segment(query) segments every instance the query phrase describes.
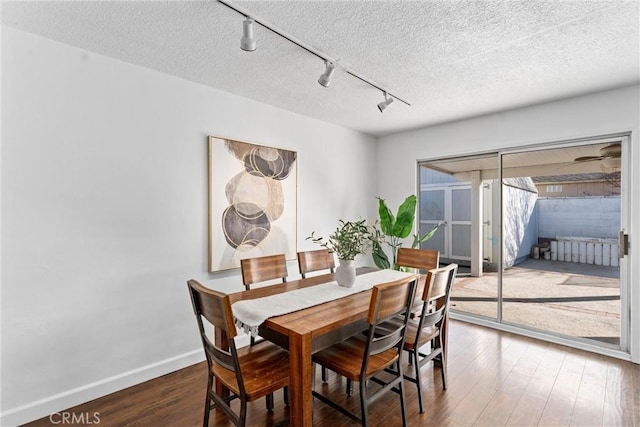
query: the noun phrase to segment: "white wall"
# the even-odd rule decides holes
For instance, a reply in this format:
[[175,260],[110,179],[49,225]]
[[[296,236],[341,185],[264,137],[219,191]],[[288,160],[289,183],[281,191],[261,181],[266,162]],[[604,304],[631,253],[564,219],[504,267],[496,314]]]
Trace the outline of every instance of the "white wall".
[[620,196],[584,196],[582,197],[547,197],[539,198],[537,203],[538,217],[538,237],[549,238],[555,238],[559,236],[589,237],[611,239],[617,239],[620,228]]
[[[502,149],[624,132],[632,132],[629,162],[625,169],[630,181],[636,183],[628,204],[622,210],[623,223],[628,221],[631,245],[640,241],[640,201],[637,184],[640,180],[640,154],[638,132],[640,128],[640,86],[632,86],[549,103],[391,135],[380,139],[378,145],[379,193],[394,205],[406,194],[416,191],[416,160],[426,160],[453,156],[495,151]],[[634,361],[640,364],[640,251],[632,248],[626,263],[630,268],[622,273],[622,278],[632,285],[629,297],[631,301],[631,353]]]
[[[298,249],[314,248],[305,238],[314,230],[322,234],[334,229],[338,219],[376,218],[376,143],[371,137],[140,67],[4,27],[2,35],[2,374],[2,425],[22,423],[204,359],[185,283],[195,277],[221,289],[240,289],[239,271],[207,274],[207,135],[211,134],[298,151]],[[290,276],[298,276],[296,264],[289,264]]]
[[[504,247],[503,266],[507,268],[524,261],[530,256],[532,246],[538,243],[538,215],[535,209],[537,197],[537,193],[529,191],[509,185],[506,185],[502,188],[504,205],[510,207],[505,213],[503,217],[503,236],[505,243]],[[494,215],[493,224],[499,224],[499,211],[494,211]],[[497,255],[493,258],[498,259]]]

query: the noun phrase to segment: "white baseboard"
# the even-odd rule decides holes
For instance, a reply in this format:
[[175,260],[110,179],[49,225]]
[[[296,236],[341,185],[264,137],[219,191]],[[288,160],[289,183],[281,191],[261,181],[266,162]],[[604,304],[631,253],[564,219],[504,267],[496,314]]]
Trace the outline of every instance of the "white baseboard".
[[42,418],[92,400],[183,368],[200,362],[205,359],[203,349],[186,353],[102,380],[73,389],[5,411],[0,414],[0,426],[6,427],[19,425]]

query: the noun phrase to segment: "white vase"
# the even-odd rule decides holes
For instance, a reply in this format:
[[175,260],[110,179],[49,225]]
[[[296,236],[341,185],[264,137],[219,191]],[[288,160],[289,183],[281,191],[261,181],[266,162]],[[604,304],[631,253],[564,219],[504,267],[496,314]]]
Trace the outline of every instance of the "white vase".
[[352,287],[355,282],[356,274],[355,268],[353,264],[354,260],[345,260],[339,259],[339,264],[336,269],[335,276],[336,281],[340,286],[347,287]]

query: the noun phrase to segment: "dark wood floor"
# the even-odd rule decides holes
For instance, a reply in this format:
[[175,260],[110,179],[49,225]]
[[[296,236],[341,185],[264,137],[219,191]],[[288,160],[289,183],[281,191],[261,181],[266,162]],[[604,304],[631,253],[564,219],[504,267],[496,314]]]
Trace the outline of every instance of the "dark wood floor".
[[[407,410],[410,426],[444,425],[467,426],[640,426],[640,365],[534,340],[453,320],[450,331],[448,390],[442,391],[439,371],[427,365],[422,370],[426,412],[419,415],[415,385],[407,383]],[[99,413],[100,426],[200,426],[202,421],[207,364],[201,363],[73,408],[68,412],[90,414]],[[264,399],[253,403],[249,407],[249,426],[288,426],[288,411],[279,392],[276,396],[274,413],[266,413]],[[371,405],[372,426],[388,426],[401,425],[398,395],[392,393]],[[317,400],[314,409],[314,425],[339,427],[352,425],[351,421]],[[344,393],[344,383],[331,373],[329,383],[323,385],[319,379],[316,384],[346,404],[357,408],[357,395],[348,398]],[[210,426],[226,426],[231,425],[223,414],[212,411]],[[27,425],[32,426],[53,425],[48,417]]]

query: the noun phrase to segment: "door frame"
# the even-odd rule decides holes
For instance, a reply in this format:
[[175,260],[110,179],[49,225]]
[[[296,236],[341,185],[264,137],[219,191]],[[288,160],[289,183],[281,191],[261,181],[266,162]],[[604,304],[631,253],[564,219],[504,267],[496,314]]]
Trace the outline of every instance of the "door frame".
[[[635,292],[640,292],[640,286],[633,290],[631,281],[633,264],[629,255],[619,260],[620,274],[620,304],[621,316],[620,345],[618,349],[600,345],[592,340],[585,340],[578,338],[572,338],[549,332],[542,332],[525,327],[502,322],[502,284],[503,256],[502,209],[499,209],[499,224],[495,224],[500,244],[498,259],[500,273],[498,277],[498,318],[481,317],[470,313],[452,312],[451,317],[469,322],[584,350],[638,363],[639,353],[637,349],[640,347],[639,340],[631,338],[631,333],[637,328],[640,333],[640,323],[634,317],[633,309],[640,310],[639,299]],[[546,149],[620,141],[622,149],[621,183],[620,194],[621,212],[620,225],[631,238],[639,233],[632,229],[631,207],[639,202],[633,199],[632,178],[633,155],[637,156],[637,152],[632,151],[632,139],[630,131],[534,144],[503,149],[418,160],[416,169],[419,177],[419,167],[433,162],[459,160],[480,156],[496,156],[499,182],[502,182],[502,155]],[[499,206],[502,207],[502,185],[498,197]],[[418,189],[422,188],[418,179]],[[639,325],[631,323],[635,320]]]

